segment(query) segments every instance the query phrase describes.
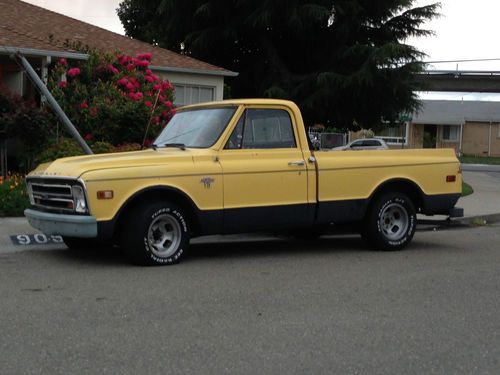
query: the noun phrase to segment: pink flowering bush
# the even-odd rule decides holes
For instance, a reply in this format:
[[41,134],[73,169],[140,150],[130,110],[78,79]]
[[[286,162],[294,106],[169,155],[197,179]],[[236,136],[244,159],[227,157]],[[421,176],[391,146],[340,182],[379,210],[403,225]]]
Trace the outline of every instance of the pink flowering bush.
[[90,50],[88,60],[75,62],[61,59],[52,71],[49,80],[49,88],[58,102],[84,138],[90,143],[104,142],[114,145],[141,143],[150,117],[151,123],[148,134],[148,140],[154,139],[168,122],[175,112],[173,105],[174,88],[168,81],[160,79],[149,68],[153,55],[149,53],[143,53],[134,57],[121,54],[106,54]]

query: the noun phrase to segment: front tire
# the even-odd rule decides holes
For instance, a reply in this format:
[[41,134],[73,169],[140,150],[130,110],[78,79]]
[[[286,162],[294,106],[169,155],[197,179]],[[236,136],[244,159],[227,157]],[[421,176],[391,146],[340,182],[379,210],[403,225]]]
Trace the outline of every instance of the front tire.
[[410,243],[416,230],[416,213],[415,208],[412,202],[406,195],[399,193],[386,193],[375,200],[365,219],[363,231],[363,236],[372,247],[377,250],[393,251],[402,249]]
[[121,241],[122,247],[134,263],[142,265],[166,265],[178,263],[187,251],[189,244],[189,240],[188,221],[182,209],[173,203],[169,202],[152,202],[137,206],[129,213],[126,219],[122,231]]

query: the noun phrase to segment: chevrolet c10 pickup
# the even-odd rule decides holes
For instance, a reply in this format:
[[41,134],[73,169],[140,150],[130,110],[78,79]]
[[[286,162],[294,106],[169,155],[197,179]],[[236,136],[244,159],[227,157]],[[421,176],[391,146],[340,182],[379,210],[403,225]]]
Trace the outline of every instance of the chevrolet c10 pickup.
[[135,263],[146,265],[165,265],[179,262],[188,250],[190,238],[203,235],[244,233],[262,231],[302,233],[318,233],[332,225],[352,223],[372,247],[379,250],[400,250],[413,239],[417,223],[416,214],[457,216],[460,211],[454,207],[461,194],[461,169],[454,150],[440,149],[352,151],[317,151],[312,148],[298,107],[290,101],[263,99],[248,99],[207,103],[180,108],[149,149],[133,152],[71,157],[40,165],[26,177],[31,207],[24,212],[32,226],[47,234],[60,234],[69,248],[83,248],[106,244],[120,246]]

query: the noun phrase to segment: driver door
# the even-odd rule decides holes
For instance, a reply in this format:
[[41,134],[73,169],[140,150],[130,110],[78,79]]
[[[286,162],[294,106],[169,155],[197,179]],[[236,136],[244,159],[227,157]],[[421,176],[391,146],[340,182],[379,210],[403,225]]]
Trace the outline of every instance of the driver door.
[[310,225],[312,221],[312,209],[308,203],[308,180],[307,166],[300,148],[291,114],[285,109],[248,108],[243,113],[220,155],[224,184],[224,233],[233,233],[258,230]]

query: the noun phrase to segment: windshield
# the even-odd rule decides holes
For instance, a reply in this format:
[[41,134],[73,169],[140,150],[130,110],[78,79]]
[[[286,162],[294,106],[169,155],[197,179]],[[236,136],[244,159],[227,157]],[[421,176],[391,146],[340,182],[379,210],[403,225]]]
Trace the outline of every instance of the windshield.
[[197,148],[206,148],[212,146],[218,139],[236,111],[236,107],[224,107],[220,108],[209,108],[180,111],[173,117],[155,141],[154,144],[160,147],[170,144],[180,144],[186,147]]

